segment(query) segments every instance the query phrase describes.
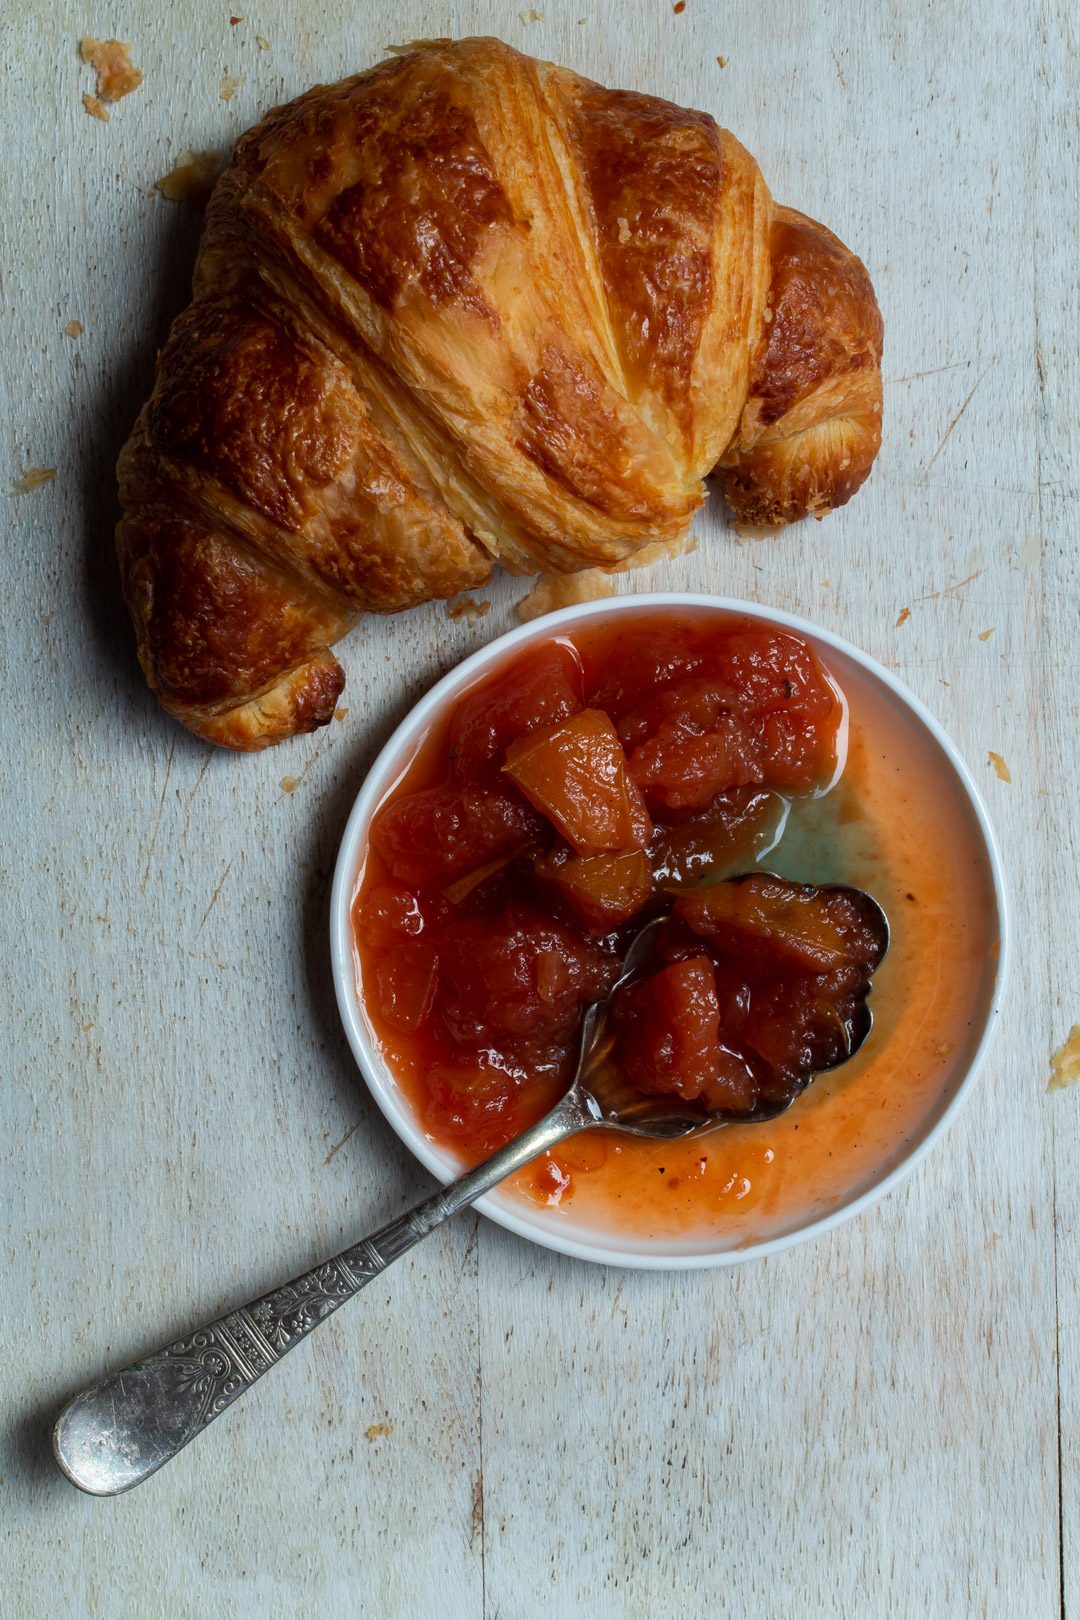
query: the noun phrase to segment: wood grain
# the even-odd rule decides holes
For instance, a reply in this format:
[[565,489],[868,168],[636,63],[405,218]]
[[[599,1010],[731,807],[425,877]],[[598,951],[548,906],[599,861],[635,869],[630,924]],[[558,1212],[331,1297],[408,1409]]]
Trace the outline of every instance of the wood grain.
[[[924,8],[797,0],[787,6],[603,0],[526,8],[483,0],[327,0],[316,9],[267,0],[232,28],[226,6],[170,10],[131,0],[88,14],[27,0],[0,25],[9,153],[1,224],[5,489],[32,465],[56,466],[56,481],[5,502],[3,869],[8,1041],[0,1197],[9,1267],[0,1310],[7,1425],[0,1483],[5,1601],[13,1615],[445,1617],[728,1615],[1050,1616],[1077,1602],[1080,1514],[1077,1466],[1080,1093],[1045,1094],[1049,1051],[1080,1017],[1077,793],[1077,37],[1065,0]],[[471,1217],[437,1235],[275,1372],[266,1386],[153,1482],[111,1505],[76,1496],[47,1458],[47,1425],[61,1399],[88,1379],[291,1273],[415,1198],[427,1181],[376,1114],[351,1064],[328,991],[328,873],[352,796],[387,729],[436,674],[509,623],[522,586],[497,581],[487,619],[450,621],[439,605],[362,627],[344,647],[348,714],[323,734],[247,760],[211,755],[161,715],[135,669],[112,557],[114,456],[147,389],[155,346],[185,299],[199,217],[151,192],[181,149],[225,146],[267,105],[378,59],[386,45],[421,35],[489,32],[597,78],[709,108],[754,151],[777,197],[825,220],[868,261],[886,318],[886,444],[869,483],[847,510],[769,542],[740,543],[709,510],[692,555],[619,585],[721,590],[808,614],[898,670],[953,734],[988,796],[1011,875],[1016,945],[1008,1016],[977,1094],[943,1147],[883,1206],[805,1249],[733,1272],[687,1277],[607,1272],[540,1252]],[[146,82],[102,124],[85,116],[77,38],[86,31],[128,39]],[[233,100],[219,99],[224,75],[244,76]],[[991,748],[1009,762],[1009,785],[987,763]]]

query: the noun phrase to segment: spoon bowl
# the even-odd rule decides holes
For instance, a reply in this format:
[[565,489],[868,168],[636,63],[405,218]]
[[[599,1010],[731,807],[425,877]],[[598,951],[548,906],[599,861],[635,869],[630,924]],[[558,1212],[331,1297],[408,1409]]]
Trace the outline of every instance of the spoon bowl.
[[[585,1107],[596,1114],[595,1123],[636,1136],[670,1141],[727,1124],[763,1124],[785,1113],[817,1075],[838,1068],[855,1056],[871,1032],[873,1017],[866,994],[857,1003],[845,1043],[835,1059],[800,1074],[799,1083],[779,1095],[761,1101],[751,1112],[709,1107],[668,1094],[648,1094],[631,1085],[617,1057],[617,1041],[611,1028],[610,1009],[619,991],[639,977],[648,964],[668,915],[653,916],[632,938],[624,954],[621,972],[607,999],[589,1006],[583,1016],[575,1077],[568,1094],[580,1094]],[[878,941],[872,972],[876,972],[887,952],[890,938],[888,919],[877,901],[863,890],[848,886],[842,892],[857,905],[865,927]],[[727,880],[737,885],[742,879]]]

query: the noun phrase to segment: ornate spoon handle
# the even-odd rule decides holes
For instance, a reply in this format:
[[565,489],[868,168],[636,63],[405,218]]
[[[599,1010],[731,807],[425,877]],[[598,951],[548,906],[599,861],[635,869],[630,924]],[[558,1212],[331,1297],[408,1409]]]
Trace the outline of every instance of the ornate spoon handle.
[[587,1095],[574,1089],[541,1121],[464,1176],[342,1253],[281,1287],[186,1336],[74,1397],[59,1414],[53,1433],[53,1451],[59,1467],[76,1486],[93,1495],[116,1495],[143,1481],[176,1454],[312,1330],[430,1231],[543,1151],[577,1131],[599,1123],[599,1111]]

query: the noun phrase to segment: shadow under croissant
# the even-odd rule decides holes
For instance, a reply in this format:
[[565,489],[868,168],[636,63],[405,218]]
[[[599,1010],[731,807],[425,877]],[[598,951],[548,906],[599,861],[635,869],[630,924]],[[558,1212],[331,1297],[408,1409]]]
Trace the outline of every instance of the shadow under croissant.
[[109,667],[119,692],[138,708],[141,726],[202,751],[202,746],[164,713],[142,675],[121,587],[113,535],[120,515],[115,465],[143,401],[151,394],[157,353],[175,316],[190,302],[192,274],[203,218],[198,210],[161,203],[169,210],[157,252],[147,258],[140,320],[109,333],[109,364],[96,395],[83,401],[78,474],[82,537],[84,619],[99,663]]

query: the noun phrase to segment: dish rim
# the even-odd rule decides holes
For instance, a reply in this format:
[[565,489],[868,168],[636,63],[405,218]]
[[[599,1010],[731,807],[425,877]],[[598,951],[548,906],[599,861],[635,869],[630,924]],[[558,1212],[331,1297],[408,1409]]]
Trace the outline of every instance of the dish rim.
[[1008,899],[1001,857],[989,813],[967,765],[949,735],[921,700],[890,670],[844,638],[790,612],[733,598],[694,592],[648,592],[574,604],[518,626],[482,646],[443,674],[404,716],[375,758],[356,796],[339,846],[330,899],[330,936],[332,971],[338,1008],[355,1062],[380,1111],[411,1152],[445,1186],[462,1172],[450,1153],[427,1137],[367,1029],[354,973],[351,909],[364,841],[372,815],[407,764],[416,738],[445,704],[491,665],[532,640],[556,635],[565,627],[622,613],[666,609],[743,616],[798,633],[815,645],[834,650],[855,662],[906,708],[938,744],[966,796],[981,837],[992,883],[1000,946],[987,1013],[972,1058],[937,1118],[886,1174],[841,1206],[774,1237],[712,1252],[672,1253],[633,1247],[633,1234],[608,1233],[612,1246],[605,1247],[562,1232],[556,1223],[501,1202],[493,1191],[476,1202],[475,1209],[517,1235],[559,1253],[601,1264],[646,1270],[699,1270],[731,1266],[777,1254],[828,1232],[870,1208],[908,1177],[954,1122],[982,1070],[996,1030],[1007,988],[1011,933]]

